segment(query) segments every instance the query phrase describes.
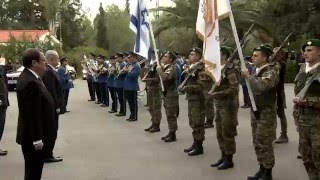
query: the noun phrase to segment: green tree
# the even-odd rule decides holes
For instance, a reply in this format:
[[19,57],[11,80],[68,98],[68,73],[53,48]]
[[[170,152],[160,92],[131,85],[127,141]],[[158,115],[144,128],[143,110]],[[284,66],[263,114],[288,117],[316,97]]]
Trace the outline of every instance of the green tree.
[[109,42],[107,36],[107,27],[105,23],[106,23],[106,14],[102,6],[102,3],[100,3],[99,11],[99,15],[97,21],[97,47],[104,48],[102,49],[109,50]]
[[[82,6],[80,2],[80,0],[68,0],[66,7],[61,9],[61,32],[62,37],[61,38],[59,33],[58,35],[58,39],[62,40],[64,50],[67,51],[75,47],[80,46],[86,45],[86,37],[84,37],[83,32],[84,31],[83,20],[85,16],[82,11]],[[58,31],[60,30],[59,28]]]

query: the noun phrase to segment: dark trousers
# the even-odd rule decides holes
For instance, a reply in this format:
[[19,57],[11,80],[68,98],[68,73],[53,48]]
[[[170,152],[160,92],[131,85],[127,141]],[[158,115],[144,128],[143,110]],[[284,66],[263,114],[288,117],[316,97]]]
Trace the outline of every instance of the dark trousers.
[[88,80],[87,78],[87,82],[90,98],[91,100],[95,100],[96,99],[95,96],[95,90],[94,83],[92,79],[90,79]]
[[119,101],[120,109],[119,113],[122,114],[126,114],[126,104],[124,98],[124,89],[122,88],[115,88],[116,90],[117,96]]
[[116,111],[117,111],[117,104],[118,106],[117,100],[118,102],[116,91],[114,87],[108,87],[112,101],[112,106],[111,110]]
[[6,113],[7,107],[0,107],[0,141],[1,141],[4,130],[5,123],[6,117]]
[[22,145],[22,150],[25,162],[25,173],[24,180],[39,180],[41,179],[44,162],[43,150],[36,151],[31,141],[30,143],[26,143]]
[[100,83],[94,82],[95,92],[96,90],[97,100],[98,102],[102,102],[101,91]]
[[129,118],[132,119],[137,120],[138,107],[137,100],[137,91],[129,90],[125,90],[124,92],[126,100],[128,101],[130,111],[130,115]]
[[243,95],[244,105],[251,105],[250,97],[249,96],[248,89],[247,85],[241,85],[243,90]]
[[60,113],[62,114],[66,112],[67,108],[67,107],[69,96],[70,89],[65,89],[63,90],[63,94],[64,100],[63,98],[64,101],[60,109]]
[[59,116],[56,112],[55,114],[55,118],[57,125],[57,130],[55,136],[53,136],[52,140],[47,142],[46,143],[43,148],[44,159],[45,158],[53,158],[53,150],[55,146],[58,131],[59,117]]
[[102,103],[108,106],[109,106],[109,94],[108,90],[107,85],[106,83],[100,83],[101,93],[101,97]]

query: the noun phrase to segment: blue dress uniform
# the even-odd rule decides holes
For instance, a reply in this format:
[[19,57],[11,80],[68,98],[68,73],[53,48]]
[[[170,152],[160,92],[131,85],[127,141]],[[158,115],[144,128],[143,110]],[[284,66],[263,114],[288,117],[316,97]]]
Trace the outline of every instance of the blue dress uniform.
[[[114,63],[110,68],[109,71],[107,82],[107,86],[109,90],[112,101],[111,111],[110,109],[109,113],[113,113],[117,112],[117,104],[118,106],[117,100],[118,102],[117,97],[117,95],[115,89],[114,82],[116,66]],[[115,58],[114,56],[110,56],[110,61],[114,60]]]
[[128,101],[130,112],[131,113],[129,117],[128,121],[136,121],[137,119],[138,106],[137,101],[137,92],[139,89],[139,87],[138,80],[141,68],[139,64],[137,63],[133,63],[129,66],[129,70],[125,79],[124,84],[124,92],[126,100]]
[[[118,98],[120,107],[119,114],[116,114],[116,116],[125,116],[126,114],[126,104],[124,98],[124,86],[125,80],[127,73],[125,72],[123,72],[117,76],[115,76],[114,83],[115,90]],[[120,63],[119,63],[117,71],[118,71],[118,73],[127,65],[124,61]]]
[[[102,105],[100,106],[104,107],[109,106],[109,94],[107,86],[108,73],[107,72],[103,72],[101,73],[100,73],[98,77],[97,76],[97,81],[99,84],[100,91],[101,95],[101,101]],[[102,66],[102,67],[101,71],[106,71],[108,69],[108,65],[105,61]]]
[[[70,89],[74,87],[71,77],[71,76],[67,69],[62,65],[60,65],[58,69],[58,74],[60,78],[62,87],[63,88],[64,96],[64,105],[61,109],[61,113],[63,113],[67,111],[67,107],[69,95]],[[63,58],[60,61],[62,64],[64,60],[65,62],[66,60],[67,59]]]

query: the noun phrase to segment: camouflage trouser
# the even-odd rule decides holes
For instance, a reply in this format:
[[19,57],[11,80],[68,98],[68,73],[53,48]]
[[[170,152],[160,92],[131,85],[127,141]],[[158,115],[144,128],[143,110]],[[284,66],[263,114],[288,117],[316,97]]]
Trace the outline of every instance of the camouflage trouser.
[[[255,116],[253,112],[251,110],[251,123],[252,131],[253,143],[259,164],[261,164],[266,168],[273,168],[275,161],[274,152],[272,143],[276,134],[276,108],[265,108],[261,110],[259,114]],[[256,116],[258,116],[257,120]]]
[[205,137],[205,130],[204,126],[205,118],[205,105],[204,100],[188,100],[188,110],[189,124],[193,131],[192,133],[194,138],[199,141],[204,141]]
[[164,97],[164,106],[168,123],[168,127],[169,131],[176,131],[178,127],[177,124],[177,115],[179,106],[178,101],[178,96],[172,96],[170,97]]
[[213,124],[213,121],[215,116],[214,101],[213,99],[206,95],[205,98],[205,107],[206,123],[209,124]]
[[217,138],[219,145],[221,151],[228,155],[234,155],[236,151],[235,132],[237,124],[237,116],[238,108],[237,104],[233,103],[222,103],[218,101],[217,100],[214,104],[215,112],[216,117],[215,115],[216,128]]
[[162,102],[161,99],[161,90],[159,89],[148,89],[147,94],[147,103],[149,108],[149,112],[151,116],[152,125],[153,124],[160,124],[162,118],[161,107]]
[[299,148],[304,164],[306,170],[309,176],[309,180],[320,180],[320,127],[314,126],[307,126],[299,125]]

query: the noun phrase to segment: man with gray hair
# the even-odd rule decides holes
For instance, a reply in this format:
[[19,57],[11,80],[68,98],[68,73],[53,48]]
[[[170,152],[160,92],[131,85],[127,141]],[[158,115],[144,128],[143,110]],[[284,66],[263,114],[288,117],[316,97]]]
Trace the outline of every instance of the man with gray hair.
[[60,110],[64,102],[63,95],[63,90],[61,84],[60,79],[55,69],[59,64],[59,56],[57,52],[53,50],[50,50],[45,53],[45,57],[47,61],[47,67],[45,72],[42,77],[44,84],[50,93],[54,101],[56,111],[55,114],[56,126],[57,128],[54,139],[51,140],[52,143],[46,144],[46,146],[44,146],[44,154],[45,162],[58,162],[64,160],[59,157],[54,157],[53,154],[53,150],[54,148],[58,130],[58,121]]

